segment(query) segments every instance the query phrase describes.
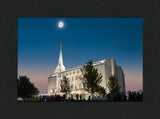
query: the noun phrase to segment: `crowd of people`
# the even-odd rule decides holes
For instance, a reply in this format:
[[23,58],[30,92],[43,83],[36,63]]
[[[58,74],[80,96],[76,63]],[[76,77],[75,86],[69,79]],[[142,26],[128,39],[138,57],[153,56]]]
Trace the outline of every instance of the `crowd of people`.
[[128,101],[143,101],[143,92],[133,92],[129,91],[128,94]]
[[30,98],[31,99],[27,99],[24,101],[32,101],[47,102],[90,102],[94,101],[93,102],[99,101],[114,102],[116,101],[121,102],[119,101],[134,102],[143,101],[143,92],[137,92],[133,91],[135,92],[128,91],[127,94],[126,96],[126,94],[122,92],[123,93],[112,93],[114,94],[110,93],[108,94],[104,97],[95,97],[93,98],[90,96],[86,98],[84,96],[77,94],[73,96],[73,95],[68,96],[68,97],[64,94],[63,96],[57,95],[49,95],[51,96],[46,95],[42,95]]
[[[59,95],[43,96],[39,96],[38,99],[40,102],[85,102],[96,101],[96,99],[95,97],[93,101],[93,97],[92,99],[90,95],[87,99],[83,97],[82,99],[82,95],[78,95],[78,93],[74,98],[73,95],[72,95],[67,98],[66,95],[61,96]],[[124,94],[123,92],[121,93],[116,93],[112,94],[110,93],[105,97],[107,97],[105,101],[111,102],[112,101],[129,101],[127,102],[134,101],[132,102],[137,101],[143,101],[143,92],[133,92],[129,91],[127,94],[129,95]]]
[[40,102],[86,102],[86,100],[84,97],[82,100],[82,96],[77,94],[76,97],[76,99],[73,98],[73,95],[71,95],[71,96],[67,98],[66,95],[61,96],[59,95],[45,96],[40,96],[39,99]]
[[127,101],[127,97],[123,92],[121,93],[112,93],[114,94],[110,93],[107,95],[107,100],[110,101]]
[[110,101],[143,101],[143,92],[134,92],[136,91],[132,92],[130,91],[126,94],[128,94],[128,96],[122,92],[123,93],[116,93],[112,94],[110,92],[107,96],[107,100]]

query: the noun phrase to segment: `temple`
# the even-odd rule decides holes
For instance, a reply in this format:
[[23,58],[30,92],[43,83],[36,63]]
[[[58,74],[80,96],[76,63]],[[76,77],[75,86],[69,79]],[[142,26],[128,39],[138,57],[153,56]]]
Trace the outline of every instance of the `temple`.
[[[48,95],[53,95],[55,94],[62,95],[64,94],[60,91],[61,89],[60,85],[62,78],[63,80],[63,76],[67,76],[65,77],[69,78],[69,82],[71,90],[70,94],[74,95],[79,94],[84,96],[82,97],[88,98],[88,97],[90,94],[84,88],[83,84],[81,80],[81,77],[83,77],[80,69],[84,66],[79,66],[71,69],[65,70],[65,66],[63,65],[62,48],[62,44],[60,44],[60,48],[59,61],[57,66],[53,73],[48,77]],[[117,66],[117,65],[114,59],[112,58],[108,58],[110,59],[106,59],[99,61],[93,63],[94,68],[96,68],[98,72],[102,74],[102,79],[101,86],[105,88],[106,92],[109,93],[109,89],[107,88],[108,78],[109,77],[113,75],[114,75],[118,78],[120,87],[120,92],[126,93],[125,92],[125,78],[123,70],[121,66]]]

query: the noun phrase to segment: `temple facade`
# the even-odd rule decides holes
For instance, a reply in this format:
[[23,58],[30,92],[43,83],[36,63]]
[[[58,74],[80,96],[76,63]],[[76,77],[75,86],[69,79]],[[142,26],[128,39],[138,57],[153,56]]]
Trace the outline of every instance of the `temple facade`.
[[[64,65],[63,64],[62,49],[62,45],[60,45],[60,48],[59,61],[57,66],[53,73],[48,77],[48,95],[55,95],[53,94],[63,95],[63,92],[62,94],[60,84],[63,77],[63,76],[67,76],[65,77],[69,78],[69,82],[71,90],[70,94],[74,95],[79,94],[85,96],[86,98],[90,95],[86,90],[85,92],[83,84],[81,78],[82,77],[83,77],[81,72],[81,68],[84,66],[81,66],[66,70]],[[114,59],[112,58],[108,58],[110,59],[107,59],[99,61],[93,63],[94,68],[96,68],[99,74],[100,72],[102,76],[102,81],[100,85],[105,88],[106,92],[109,93],[109,89],[107,88],[108,78],[109,77],[113,75],[114,75],[118,78],[119,82],[121,89],[120,87],[120,92],[126,93],[125,92],[125,78],[123,70],[121,66],[117,66],[117,65]]]

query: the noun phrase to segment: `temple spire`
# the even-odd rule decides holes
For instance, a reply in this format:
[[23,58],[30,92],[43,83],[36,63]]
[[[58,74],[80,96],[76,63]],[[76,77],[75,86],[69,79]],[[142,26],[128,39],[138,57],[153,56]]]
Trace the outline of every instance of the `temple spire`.
[[62,54],[62,44],[60,42],[60,50],[59,59],[59,63],[57,64],[62,65],[63,65],[63,61]]
[[60,42],[60,47],[59,60],[58,64],[54,72],[54,73],[58,73],[66,70],[65,69],[65,68],[63,64],[62,50],[62,44]]

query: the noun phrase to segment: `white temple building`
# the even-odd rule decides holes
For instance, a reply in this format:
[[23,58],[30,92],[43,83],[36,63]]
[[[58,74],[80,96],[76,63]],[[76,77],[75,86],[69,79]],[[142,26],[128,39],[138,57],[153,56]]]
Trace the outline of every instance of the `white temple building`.
[[[80,79],[82,76],[81,70],[80,69],[84,66],[81,66],[66,70],[64,65],[63,64],[62,49],[62,45],[60,45],[60,48],[59,61],[57,66],[53,73],[48,78],[48,95],[52,95],[57,94],[62,95],[63,93],[59,90],[61,90],[60,83],[64,75],[65,76],[68,78],[69,78],[71,90],[71,93],[69,93],[73,95],[77,94],[80,94],[85,95],[86,99],[90,94],[86,91],[84,89],[83,84],[81,80]],[[94,68],[96,68],[99,74],[100,72],[102,76],[102,79],[101,86],[105,88],[107,93],[109,93],[109,89],[107,87],[108,77],[112,76],[110,75],[114,75],[118,78],[119,82],[121,89],[120,87],[120,92],[124,92],[125,94],[125,78],[123,70],[121,66],[117,66],[117,65],[114,59],[112,58],[108,58],[110,59],[107,59],[99,61],[93,63]]]

